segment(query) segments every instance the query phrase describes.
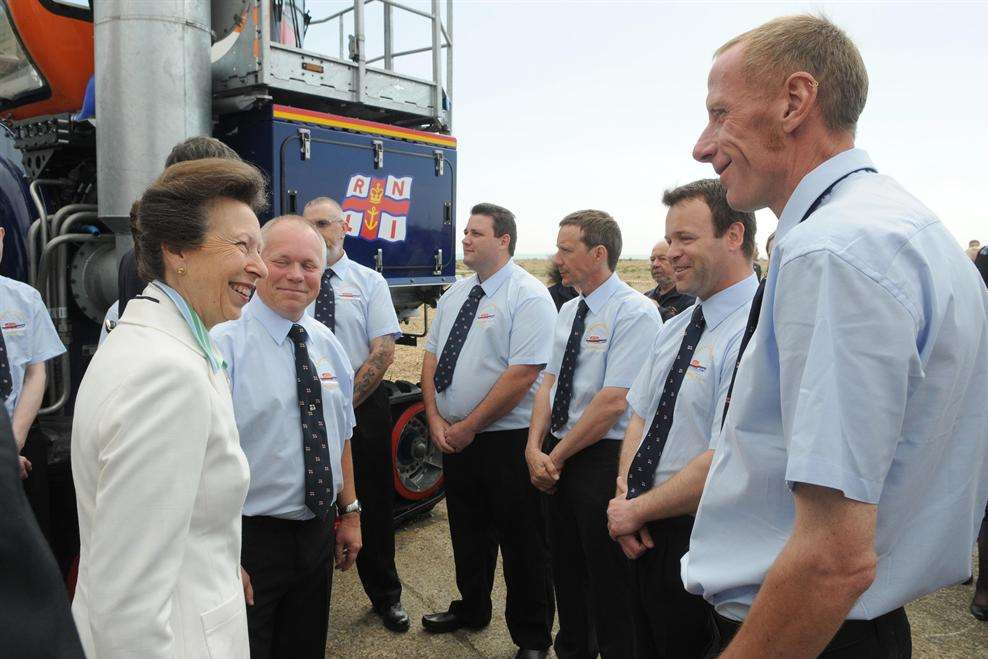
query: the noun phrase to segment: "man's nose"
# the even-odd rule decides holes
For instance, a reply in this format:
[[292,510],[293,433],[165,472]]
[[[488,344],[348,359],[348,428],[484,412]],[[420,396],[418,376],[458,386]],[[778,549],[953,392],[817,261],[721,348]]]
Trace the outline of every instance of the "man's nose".
[[711,162],[716,151],[714,139],[713,140],[711,127],[708,125],[700,135],[693,149],[693,158],[699,162]]

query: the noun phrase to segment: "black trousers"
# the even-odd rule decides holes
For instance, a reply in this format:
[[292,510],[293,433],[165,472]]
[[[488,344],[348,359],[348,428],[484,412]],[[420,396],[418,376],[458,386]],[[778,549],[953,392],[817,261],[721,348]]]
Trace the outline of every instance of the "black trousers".
[[[855,620],[846,621],[838,630],[834,637],[819,656],[828,659],[910,659],[912,650],[910,626],[904,608],[901,607],[869,621]],[[742,624],[719,615],[712,611],[709,619],[711,633],[714,637],[712,645],[707,655],[707,659],[714,659],[726,648]]]
[[356,493],[362,506],[361,519],[362,548],[357,557],[356,564],[361,583],[373,606],[385,607],[400,601],[402,588],[395,564],[395,537],[393,516],[394,498],[393,463],[391,448],[392,419],[388,394],[385,389],[379,387],[355,409],[357,425],[354,429],[351,446]]
[[550,645],[554,608],[542,497],[531,483],[524,453],[528,431],[524,429],[480,433],[461,453],[443,455],[447,506],[455,566],[456,582],[462,599],[452,602],[451,609],[472,626],[480,627],[489,623],[492,615],[491,596],[499,547],[507,590],[505,617],[508,629],[515,644],[524,649],[547,649]]
[[32,463],[32,469],[23,484],[25,494],[35,516],[37,523],[49,545],[52,543],[51,504],[48,470],[49,438],[42,432],[38,426],[34,425],[29,431],[21,454]]
[[242,518],[242,565],[251,578],[255,604],[247,607],[251,659],[324,659],[328,630],[330,600],[334,562],[335,537],[332,514],[327,521],[318,520],[297,521],[259,516]]
[[[625,659],[633,654],[633,623],[627,594],[630,586],[629,562],[608,533],[606,523],[607,505],[614,494],[621,442],[604,439],[582,450],[566,462],[554,495],[547,495],[549,514],[549,534],[553,575],[559,618],[559,629],[554,642],[555,654],[561,659],[592,659],[599,653],[603,659]],[[543,447],[548,454],[558,441],[551,434]]]
[[631,563],[631,606],[635,630],[635,657],[642,659],[662,658],[679,659],[701,659],[710,645],[711,637],[709,626],[710,607],[703,598],[687,592],[681,580],[680,559],[687,552],[694,518],[688,515],[648,523],[648,529],[656,546]]

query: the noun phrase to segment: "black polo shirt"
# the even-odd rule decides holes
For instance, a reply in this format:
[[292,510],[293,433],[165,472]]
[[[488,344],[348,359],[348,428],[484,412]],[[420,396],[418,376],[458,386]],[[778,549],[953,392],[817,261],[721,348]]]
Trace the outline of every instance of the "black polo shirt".
[[662,309],[663,320],[667,320],[695,304],[695,297],[690,295],[678,292],[674,287],[664,294],[660,294],[657,287],[644,294],[648,297],[656,301]]

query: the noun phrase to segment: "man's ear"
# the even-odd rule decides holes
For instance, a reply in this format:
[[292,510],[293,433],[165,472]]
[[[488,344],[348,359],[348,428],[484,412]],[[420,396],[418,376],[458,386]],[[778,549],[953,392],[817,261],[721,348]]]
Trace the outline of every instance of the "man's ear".
[[743,245],[745,236],[745,230],[744,225],[740,222],[733,222],[728,228],[726,234],[731,247],[740,251]]
[[817,106],[817,96],[819,84],[809,73],[800,71],[790,75],[785,84],[786,106],[781,126],[784,132],[790,134],[803,124]]

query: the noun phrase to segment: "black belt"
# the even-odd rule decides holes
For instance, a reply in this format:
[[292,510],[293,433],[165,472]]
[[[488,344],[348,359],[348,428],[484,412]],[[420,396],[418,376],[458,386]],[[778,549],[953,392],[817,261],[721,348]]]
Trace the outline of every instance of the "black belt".
[[[831,651],[849,646],[868,636],[873,636],[878,623],[900,616],[905,617],[906,613],[902,606],[872,620],[846,620],[841,626],[826,647],[823,652]],[[717,645],[720,651],[725,650],[740,628],[742,623],[734,621],[712,610],[712,619],[717,631]]]

